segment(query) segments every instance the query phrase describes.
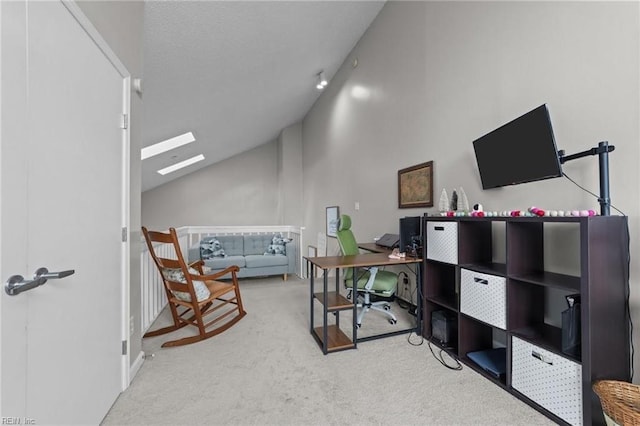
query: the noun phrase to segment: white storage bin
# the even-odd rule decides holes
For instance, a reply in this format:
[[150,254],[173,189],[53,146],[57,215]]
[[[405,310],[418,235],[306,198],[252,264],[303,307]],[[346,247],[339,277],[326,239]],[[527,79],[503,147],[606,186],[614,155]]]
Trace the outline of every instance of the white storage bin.
[[541,348],[516,337],[512,337],[512,387],[533,401],[572,425],[582,425],[582,408],[581,365],[554,353]]
[[458,263],[458,222],[428,222],[426,235],[427,237],[427,258],[438,261],[454,264]]
[[460,286],[460,311],[465,314],[489,324],[502,329],[506,329],[506,279],[503,277],[485,274],[465,269],[461,269]]

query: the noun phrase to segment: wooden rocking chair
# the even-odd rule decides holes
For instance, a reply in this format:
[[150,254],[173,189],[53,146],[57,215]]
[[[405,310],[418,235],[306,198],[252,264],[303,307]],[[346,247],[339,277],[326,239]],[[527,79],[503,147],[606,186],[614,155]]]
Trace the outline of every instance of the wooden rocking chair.
[[[198,335],[183,338],[163,343],[162,347],[180,346],[197,342],[219,334],[232,326],[246,315],[242,303],[237,277],[238,267],[232,266],[214,274],[204,275],[202,260],[189,265],[185,264],[175,229],[171,227],[168,233],[149,231],[144,227],[142,228],[149,250],[162,278],[174,324],[170,326],[147,332],[143,337],[152,337],[175,331],[189,325],[197,327]],[[227,275],[231,276],[231,282],[222,282],[217,280]],[[205,323],[205,317],[212,319]]]

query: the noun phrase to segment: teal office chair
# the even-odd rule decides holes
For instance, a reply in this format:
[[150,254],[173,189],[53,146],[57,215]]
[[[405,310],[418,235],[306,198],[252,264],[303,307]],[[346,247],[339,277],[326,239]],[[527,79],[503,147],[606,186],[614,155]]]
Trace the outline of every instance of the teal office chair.
[[[365,313],[371,310],[382,312],[389,317],[390,324],[396,324],[397,320],[395,316],[391,311],[391,307],[388,300],[371,302],[371,294],[389,299],[395,294],[397,287],[398,276],[394,273],[388,271],[380,270],[376,267],[358,269],[357,284],[357,290],[353,293],[353,278],[354,268],[349,268],[345,271],[344,278],[345,286],[351,290],[350,294],[356,293],[355,300],[358,308],[357,327],[360,327]],[[341,215],[337,233],[336,233],[339,245],[343,255],[356,255],[360,253],[357,243],[351,229],[351,218],[347,215]]]

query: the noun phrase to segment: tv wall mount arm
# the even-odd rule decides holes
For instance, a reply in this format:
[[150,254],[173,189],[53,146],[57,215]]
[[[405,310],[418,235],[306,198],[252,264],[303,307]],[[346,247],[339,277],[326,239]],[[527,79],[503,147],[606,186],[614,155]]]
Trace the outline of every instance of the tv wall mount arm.
[[582,152],[566,156],[564,154],[564,150],[559,150],[558,153],[559,160],[561,164],[576,159],[591,155],[598,155],[599,159],[599,175],[600,195],[598,199],[600,206],[602,216],[609,216],[611,203],[609,188],[609,166],[608,153],[614,151],[615,146],[609,145],[607,141],[598,142],[598,146]]

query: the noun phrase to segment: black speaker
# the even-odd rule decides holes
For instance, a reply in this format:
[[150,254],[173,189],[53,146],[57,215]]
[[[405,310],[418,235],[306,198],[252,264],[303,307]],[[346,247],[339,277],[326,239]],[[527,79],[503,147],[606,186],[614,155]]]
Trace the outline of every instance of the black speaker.
[[432,337],[443,346],[448,346],[452,344],[457,335],[457,320],[456,316],[453,312],[445,310],[432,311],[431,317]]

